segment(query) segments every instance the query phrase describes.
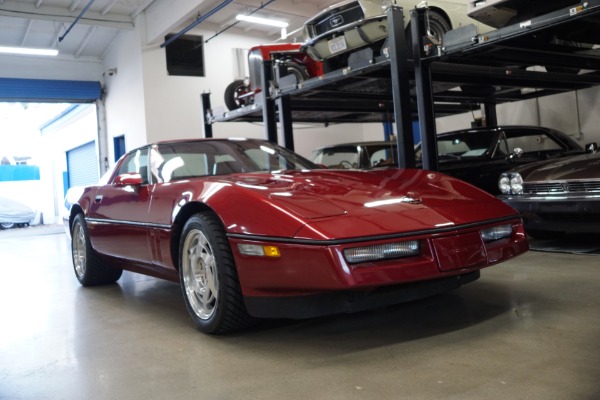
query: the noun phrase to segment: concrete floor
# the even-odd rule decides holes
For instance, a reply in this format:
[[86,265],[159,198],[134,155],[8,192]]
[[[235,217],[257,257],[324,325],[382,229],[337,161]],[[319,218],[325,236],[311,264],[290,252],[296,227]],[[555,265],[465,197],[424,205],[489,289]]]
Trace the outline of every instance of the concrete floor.
[[269,320],[250,330],[226,336],[207,336],[196,331],[188,318],[178,285],[126,272],[117,285],[88,289],[79,286],[72,271],[67,239],[62,230],[43,227],[0,232],[0,319],[0,399],[304,399],[542,399],[600,400],[600,258],[596,256],[530,252],[513,261],[484,270],[481,279],[457,291],[426,300],[363,313],[301,321]]

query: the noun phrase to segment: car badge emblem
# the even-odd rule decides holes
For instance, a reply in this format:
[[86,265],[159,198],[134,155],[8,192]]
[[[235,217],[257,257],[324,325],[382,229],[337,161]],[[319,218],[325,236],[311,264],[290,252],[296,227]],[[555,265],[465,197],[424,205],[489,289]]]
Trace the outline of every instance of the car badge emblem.
[[344,23],[344,18],[341,16],[339,15],[331,18],[329,22],[332,27],[336,27]]
[[401,198],[401,202],[403,203],[414,204],[420,204],[422,203],[422,199],[418,198],[414,198],[407,196],[405,196]]

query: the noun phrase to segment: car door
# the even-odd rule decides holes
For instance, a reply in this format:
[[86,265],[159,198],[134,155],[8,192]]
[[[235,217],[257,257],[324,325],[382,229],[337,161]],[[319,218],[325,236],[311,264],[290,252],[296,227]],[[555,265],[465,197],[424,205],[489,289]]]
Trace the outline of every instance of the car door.
[[[93,246],[100,253],[137,262],[150,263],[150,254],[147,225],[151,186],[148,180],[148,148],[141,148],[128,154],[119,165],[112,182],[98,188],[89,210],[88,217],[90,224],[90,233]],[[124,174],[140,174],[142,178],[142,185],[136,185],[116,184],[115,178]]]

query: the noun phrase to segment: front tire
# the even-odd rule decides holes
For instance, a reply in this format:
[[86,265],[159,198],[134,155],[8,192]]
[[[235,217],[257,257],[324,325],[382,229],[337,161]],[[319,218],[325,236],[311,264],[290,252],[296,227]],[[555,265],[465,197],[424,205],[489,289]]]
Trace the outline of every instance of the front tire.
[[89,231],[83,215],[79,213],[74,219],[71,232],[72,244],[72,257],[75,274],[82,286],[93,286],[111,284],[117,281],[121,276],[123,271],[120,269],[114,269],[106,265],[99,257],[92,247],[89,238]]
[[236,330],[248,325],[252,320],[246,310],[244,303],[233,257],[225,231],[221,223],[213,213],[203,212],[192,216],[186,223],[183,229],[180,244],[180,253],[179,270],[180,282],[186,307],[192,319],[201,332],[215,334]]
[[227,107],[230,111],[234,110],[247,105],[248,99],[242,99],[239,97],[248,92],[248,88],[243,80],[235,80],[229,84],[226,88],[224,95],[224,100]]

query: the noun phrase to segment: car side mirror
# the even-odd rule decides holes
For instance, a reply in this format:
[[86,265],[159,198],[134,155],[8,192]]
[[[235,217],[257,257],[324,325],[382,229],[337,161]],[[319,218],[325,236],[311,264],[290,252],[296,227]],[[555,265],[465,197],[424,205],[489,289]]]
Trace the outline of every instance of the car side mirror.
[[138,173],[127,173],[119,175],[114,179],[114,182],[113,182],[115,186],[138,186],[142,184],[143,180],[142,181],[142,176]]
[[516,147],[518,148],[515,148],[509,158],[511,158],[510,159],[521,158],[524,152],[522,148]]
[[596,142],[593,142],[586,144],[585,149],[587,153],[596,153],[598,150],[598,145]]

